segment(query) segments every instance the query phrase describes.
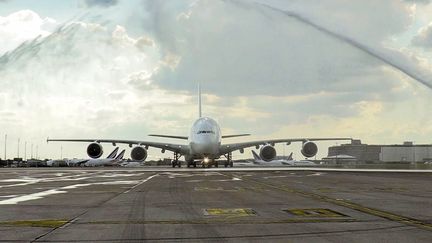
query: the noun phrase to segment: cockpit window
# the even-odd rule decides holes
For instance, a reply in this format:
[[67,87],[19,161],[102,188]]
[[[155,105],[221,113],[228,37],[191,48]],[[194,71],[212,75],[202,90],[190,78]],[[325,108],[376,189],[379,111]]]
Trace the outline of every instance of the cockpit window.
[[198,134],[205,134],[210,133],[211,134],[215,134],[215,132],[213,131],[206,131],[202,130],[204,131],[198,131],[197,135]]

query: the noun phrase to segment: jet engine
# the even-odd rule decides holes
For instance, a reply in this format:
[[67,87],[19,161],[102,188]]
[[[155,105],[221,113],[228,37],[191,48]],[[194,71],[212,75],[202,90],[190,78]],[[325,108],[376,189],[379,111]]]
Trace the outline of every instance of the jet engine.
[[139,161],[144,161],[147,157],[147,152],[146,148],[141,146],[136,146],[138,147],[134,147],[131,151],[131,156],[132,160]]
[[306,157],[313,157],[317,154],[318,150],[318,148],[316,144],[310,141],[307,141],[303,143],[301,153]]
[[261,159],[265,161],[269,161],[273,160],[276,156],[276,151],[274,147],[268,144],[263,146],[262,146],[260,150],[260,155]]
[[96,159],[102,156],[103,152],[103,146],[98,143],[92,143],[88,145],[87,149],[87,153],[90,158]]

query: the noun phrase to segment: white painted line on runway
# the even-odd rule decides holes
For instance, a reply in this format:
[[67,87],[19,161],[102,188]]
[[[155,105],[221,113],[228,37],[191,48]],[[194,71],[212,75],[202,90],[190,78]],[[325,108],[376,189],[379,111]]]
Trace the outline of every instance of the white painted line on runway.
[[15,197],[3,200],[0,200],[0,205],[13,205],[18,203],[32,200],[41,199],[48,196],[58,194],[68,193],[67,189],[68,190],[95,185],[120,185],[131,184],[135,184],[139,181],[109,181],[105,182],[88,183],[80,184],[75,184],[57,188],[29,194]]
[[135,185],[128,190],[122,193],[128,193],[135,188],[139,186],[153,178],[159,175],[160,174],[155,174],[151,176],[150,176],[147,178],[143,180],[139,183]]

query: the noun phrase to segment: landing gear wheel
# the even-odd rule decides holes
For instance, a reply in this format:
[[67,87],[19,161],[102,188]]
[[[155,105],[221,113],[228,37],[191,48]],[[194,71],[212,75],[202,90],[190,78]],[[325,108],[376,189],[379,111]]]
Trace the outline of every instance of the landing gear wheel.
[[224,166],[226,169],[228,167],[228,163],[225,163]]
[[177,165],[180,169],[181,165],[181,162],[179,161],[178,160]]
[[176,165],[174,161],[172,163],[172,168],[175,168]]
[[193,164],[194,169],[195,168],[196,168],[197,165],[195,161]]
[[230,161],[229,166],[232,167],[233,167],[233,163],[234,162]]
[[215,163],[215,167],[218,168],[218,162],[216,161]]

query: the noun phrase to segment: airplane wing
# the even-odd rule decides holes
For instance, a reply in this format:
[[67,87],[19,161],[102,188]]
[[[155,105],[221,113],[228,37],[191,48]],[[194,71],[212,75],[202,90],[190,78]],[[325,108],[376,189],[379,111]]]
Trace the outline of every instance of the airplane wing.
[[186,136],[182,136],[168,135],[152,134],[147,135],[149,136],[158,137],[168,138],[181,139],[186,140],[189,138]]
[[294,138],[290,139],[278,139],[262,140],[247,142],[240,143],[224,144],[220,145],[220,150],[221,154],[226,154],[234,151],[256,146],[257,147],[262,145],[269,144],[273,145],[277,143],[288,143],[295,142],[316,141],[323,141],[344,140],[352,140],[352,138]]
[[237,137],[250,136],[250,134],[234,134],[232,135],[223,135],[222,138],[232,138]]
[[112,143],[115,147],[117,143],[122,144],[128,144],[129,146],[136,145],[152,147],[179,153],[184,154],[188,153],[189,146],[185,145],[168,143],[150,142],[146,141],[130,140],[105,139],[49,139],[48,137],[47,142],[86,142],[93,143],[91,142],[104,143]]

